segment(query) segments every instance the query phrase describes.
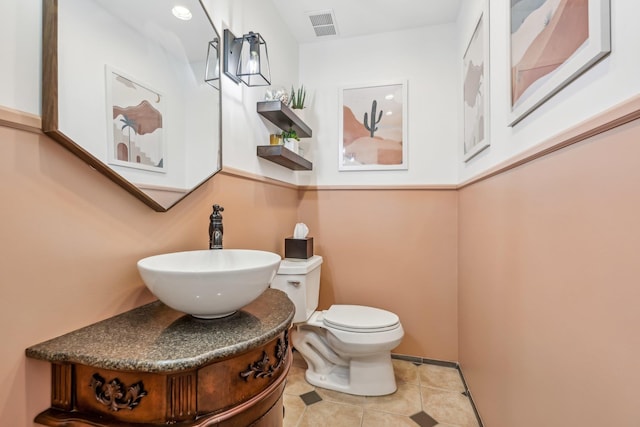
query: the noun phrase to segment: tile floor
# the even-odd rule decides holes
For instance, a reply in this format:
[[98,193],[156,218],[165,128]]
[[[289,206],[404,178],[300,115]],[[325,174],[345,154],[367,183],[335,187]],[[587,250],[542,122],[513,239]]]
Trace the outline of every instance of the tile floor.
[[283,427],[380,427],[387,426],[400,427],[405,426],[438,427],[480,427],[469,399],[465,394],[464,384],[457,369],[429,364],[418,364],[408,361],[393,359],[398,389],[394,394],[380,397],[364,397],[340,393],[312,386],[305,381],[304,376],[306,365],[299,353],[294,352],[294,358],[284,393],[285,418]]

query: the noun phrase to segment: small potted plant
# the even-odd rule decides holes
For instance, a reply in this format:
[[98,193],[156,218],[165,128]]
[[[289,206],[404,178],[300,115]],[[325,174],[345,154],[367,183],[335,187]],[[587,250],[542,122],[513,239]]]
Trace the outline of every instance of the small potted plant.
[[281,135],[284,143],[284,147],[296,153],[298,153],[299,142],[299,138],[296,131],[292,129],[282,131]]
[[290,101],[290,105],[294,112],[303,118],[303,109],[305,108],[306,94],[306,90],[302,84],[299,89],[296,91],[292,85],[290,97],[289,96]]

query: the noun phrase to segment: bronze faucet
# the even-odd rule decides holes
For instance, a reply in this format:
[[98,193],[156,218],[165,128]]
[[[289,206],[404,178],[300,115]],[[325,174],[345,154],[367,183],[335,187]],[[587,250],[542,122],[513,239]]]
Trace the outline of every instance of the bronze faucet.
[[217,204],[213,204],[213,211],[210,216],[209,235],[209,249],[223,249],[223,227],[222,220],[223,218],[220,212],[224,211],[223,207]]

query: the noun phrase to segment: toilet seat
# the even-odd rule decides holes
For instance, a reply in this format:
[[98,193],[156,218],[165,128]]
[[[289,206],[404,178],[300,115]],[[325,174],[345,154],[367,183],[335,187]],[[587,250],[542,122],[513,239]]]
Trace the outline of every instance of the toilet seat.
[[355,305],[332,305],[330,308],[322,313],[322,322],[326,327],[342,331],[360,333],[371,333],[389,331],[398,328],[400,321],[397,315],[388,311],[371,307]]

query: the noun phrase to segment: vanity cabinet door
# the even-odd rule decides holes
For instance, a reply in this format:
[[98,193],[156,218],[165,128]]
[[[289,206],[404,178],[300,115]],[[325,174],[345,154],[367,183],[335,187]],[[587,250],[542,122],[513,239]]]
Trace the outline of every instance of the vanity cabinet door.
[[216,425],[216,427],[237,427],[241,426],[256,427],[282,427],[284,419],[283,394],[285,383],[284,381],[276,387],[270,390],[267,394],[262,396],[259,402],[242,412],[231,418],[225,420]]
[[279,400],[273,405],[271,409],[259,419],[255,423],[251,424],[251,427],[282,427],[283,423],[284,415],[283,408],[283,398],[281,393]]
[[288,331],[285,331],[267,344],[227,360],[206,366],[198,371],[197,392],[198,399],[197,406],[199,414],[217,413],[242,404],[252,399],[278,383],[283,382],[288,370],[291,360],[291,354]]

